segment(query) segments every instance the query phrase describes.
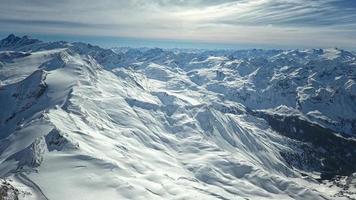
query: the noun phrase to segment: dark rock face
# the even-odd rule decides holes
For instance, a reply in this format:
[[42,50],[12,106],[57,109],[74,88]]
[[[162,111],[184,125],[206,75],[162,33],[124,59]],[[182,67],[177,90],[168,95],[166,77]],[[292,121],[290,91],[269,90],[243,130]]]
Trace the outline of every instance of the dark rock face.
[[19,37],[12,34],[11,33],[8,37],[0,41],[0,50],[8,50],[15,49],[18,47],[20,47],[34,44],[42,42],[41,41],[36,39],[32,39],[27,36]]
[[48,151],[52,151],[56,150],[59,151],[65,148],[74,150],[79,148],[79,144],[75,144],[66,138],[65,133],[61,133],[59,130],[55,129],[52,130],[52,131],[48,133],[45,137],[45,140]]
[[9,157],[7,160],[16,160],[20,163],[18,163],[18,168],[21,169],[25,166],[33,167],[37,167],[40,166],[43,160],[43,155],[45,151],[45,143],[43,138],[37,138],[31,145],[19,152]]
[[11,62],[15,59],[26,57],[32,54],[28,53],[18,52],[3,52],[5,53],[0,53],[0,61],[3,62],[7,63]]
[[296,168],[307,171],[317,171],[321,173],[321,179],[331,179],[337,175],[349,176],[356,171],[356,140],[350,138],[346,138],[337,135],[329,129],[319,126],[297,116],[285,116],[260,112],[253,113],[265,119],[275,131],[287,137],[300,142],[299,149],[302,151],[293,153],[287,152],[281,152],[281,154],[290,165]]
[[65,148],[74,150],[79,148],[79,144],[74,144],[70,141],[64,136],[56,129],[54,129],[46,135],[42,137],[35,139],[34,142],[27,147],[6,159],[9,160],[14,160],[18,161],[18,169],[16,170],[21,170],[25,167],[35,168],[40,166],[43,161],[43,156],[46,151],[52,151],[56,150],[59,151]]
[[[38,70],[31,74],[30,77],[18,83],[17,83],[8,87],[11,91],[11,87],[16,87],[15,91],[11,96],[17,104],[19,109],[17,110],[21,112],[22,112],[26,110],[36,103],[36,100],[43,95],[47,87],[47,85],[44,81],[46,77],[46,73],[42,70]],[[7,88],[2,89],[6,91]],[[11,117],[7,118],[10,120]]]
[[0,200],[18,200],[19,191],[14,187],[7,181],[0,178]]
[[[25,79],[19,82],[4,86],[0,88],[0,102],[9,102],[5,104],[4,103],[0,104],[0,129],[3,129],[0,133],[0,139],[6,138],[9,132],[4,130],[7,123],[11,121],[16,124],[21,123],[22,119],[26,116],[26,111],[32,108],[37,105],[41,106],[38,100],[45,96],[44,95],[48,86],[45,81],[47,74],[44,70],[37,70]],[[15,127],[10,128],[14,129]]]

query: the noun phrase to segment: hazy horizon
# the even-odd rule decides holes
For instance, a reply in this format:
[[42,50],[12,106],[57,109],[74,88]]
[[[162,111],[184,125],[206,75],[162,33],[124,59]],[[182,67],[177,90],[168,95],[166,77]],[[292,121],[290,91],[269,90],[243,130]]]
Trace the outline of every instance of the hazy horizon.
[[335,48],[342,49],[350,51],[356,51],[356,47],[354,48],[345,48],[336,46],[324,47],[283,46],[284,45],[259,45],[257,46],[249,44],[227,44],[205,43],[183,41],[163,40],[149,40],[130,38],[108,37],[93,36],[91,37],[88,36],[84,37],[80,36],[60,35],[40,35],[36,34],[16,33],[0,33],[0,40],[5,38],[12,34],[19,37],[27,36],[32,39],[37,39],[46,42],[64,41],[69,42],[81,42],[99,46],[103,48],[151,48],[174,49],[190,49],[213,50],[245,50],[254,49],[271,50],[275,49],[288,50],[301,49],[299,50],[308,49],[328,49]]

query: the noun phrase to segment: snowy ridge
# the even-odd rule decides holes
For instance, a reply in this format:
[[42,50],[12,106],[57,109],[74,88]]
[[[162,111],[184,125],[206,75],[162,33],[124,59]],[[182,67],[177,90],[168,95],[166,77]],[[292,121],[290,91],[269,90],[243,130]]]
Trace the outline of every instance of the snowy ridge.
[[[171,51],[159,49],[124,49],[113,51],[81,43],[51,43],[22,41],[23,45],[0,45],[5,51],[0,52],[2,65],[0,69],[1,84],[0,95],[1,110],[0,119],[0,176],[20,191],[16,195],[21,199],[248,199],[346,199],[354,194],[353,175],[355,167],[342,162],[354,163],[356,144],[354,140],[334,135],[333,129],[352,136],[355,130],[354,55],[341,50],[271,51],[254,50],[237,52],[233,51]],[[339,138],[336,143],[315,143],[311,140],[295,137],[286,127],[296,127],[297,131],[318,131]],[[329,159],[323,149],[335,144],[344,146],[344,151],[337,148]],[[284,127],[277,115],[288,121],[290,117],[299,116]],[[335,175],[344,175],[338,186],[332,185]],[[320,62],[333,67],[320,69]],[[307,93],[309,87],[321,92]],[[335,103],[327,105],[328,98],[332,98]],[[341,170],[338,162],[347,166]],[[329,108],[342,109],[329,112]]]

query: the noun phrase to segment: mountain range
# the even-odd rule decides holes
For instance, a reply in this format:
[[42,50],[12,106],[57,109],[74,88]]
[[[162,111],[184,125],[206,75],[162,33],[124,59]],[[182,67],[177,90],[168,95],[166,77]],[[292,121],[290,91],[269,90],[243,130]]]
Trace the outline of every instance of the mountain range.
[[0,42],[0,199],[219,199],[356,199],[356,53],[336,48],[326,49],[264,50],[260,49],[238,50],[165,49],[155,48],[116,48],[108,49],[80,42],[47,42],[11,34]]

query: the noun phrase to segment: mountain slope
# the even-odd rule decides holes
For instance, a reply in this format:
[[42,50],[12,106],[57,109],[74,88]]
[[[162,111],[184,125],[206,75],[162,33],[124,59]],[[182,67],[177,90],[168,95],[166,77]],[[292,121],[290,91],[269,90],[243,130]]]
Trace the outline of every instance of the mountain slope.
[[[286,119],[297,116],[304,124],[300,126],[298,120],[293,121],[299,130],[316,131],[312,123],[317,123],[317,129],[333,138],[337,135],[331,130],[346,130],[343,134],[353,135],[346,127],[332,126],[321,120],[312,118],[303,110],[295,107],[295,96],[277,98],[279,94],[274,93],[275,77],[265,83],[262,77],[270,77],[265,73],[276,75],[275,69],[266,70],[259,65],[267,62],[274,68],[280,68],[273,60],[291,52],[274,51],[270,52],[176,52],[157,49],[135,50],[116,53],[97,47],[80,43],[62,43],[58,46],[53,43],[36,42],[30,51],[17,51],[28,47],[28,41],[14,49],[6,45],[6,51],[0,52],[12,55],[2,59],[0,99],[2,113],[0,128],[0,176],[19,190],[18,197],[25,199],[162,199],[330,199],[335,198],[346,199],[354,193],[352,173],[356,170],[352,164],[356,154],[356,143],[354,139],[337,136],[339,143],[315,143],[307,137],[294,137],[286,127],[292,127],[292,122],[280,121],[277,114]],[[350,93],[343,93],[339,104],[347,113],[340,112],[336,119],[354,119],[352,83]],[[349,177],[344,185],[340,180],[338,187],[328,180],[321,183],[316,180],[327,171],[332,177],[320,177],[329,180],[337,175],[345,175]],[[335,151],[329,159],[323,149],[335,145],[344,145],[344,151]],[[251,60],[245,66],[238,56]],[[275,99],[261,98],[269,92]],[[334,117],[331,113],[321,111],[322,115]],[[303,55],[298,63],[310,59]],[[347,65],[355,61],[349,55]],[[318,58],[326,55],[312,52]],[[347,161],[343,157],[346,152],[350,154]],[[347,78],[341,77],[345,86]],[[337,162],[331,164],[322,160]],[[289,87],[281,92],[294,89]],[[310,153],[309,157],[302,154]]]

